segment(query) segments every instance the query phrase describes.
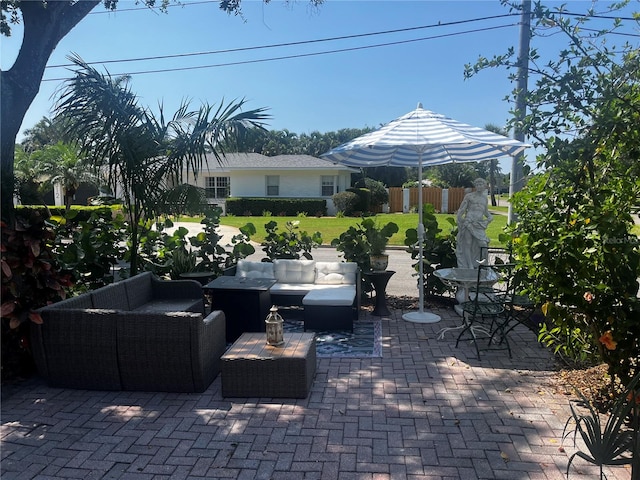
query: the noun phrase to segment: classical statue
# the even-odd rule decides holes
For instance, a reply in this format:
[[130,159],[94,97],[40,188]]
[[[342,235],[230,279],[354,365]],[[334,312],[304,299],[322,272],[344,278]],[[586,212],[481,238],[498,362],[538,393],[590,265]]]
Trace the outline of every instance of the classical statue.
[[486,256],[486,247],[488,247],[489,240],[486,234],[486,228],[493,218],[488,209],[487,190],[487,183],[483,178],[479,178],[473,181],[476,190],[466,194],[457,213],[457,222],[458,228],[456,252],[457,262],[458,268],[477,268],[479,261],[483,260],[483,256]]

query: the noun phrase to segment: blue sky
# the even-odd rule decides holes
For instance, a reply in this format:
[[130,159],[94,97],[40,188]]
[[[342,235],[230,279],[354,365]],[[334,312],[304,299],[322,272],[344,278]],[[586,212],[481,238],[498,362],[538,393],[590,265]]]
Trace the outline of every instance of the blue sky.
[[[305,0],[297,0],[288,5],[278,0],[266,5],[259,1],[243,1],[244,19],[223,13],[216,2],[185,2],[185,7],[171,7],[166,15],[136,6],[132,1],[120,0],[117,12],[109,13],[100,5],[59,43],[49,62],[49,66],[69,64],[66,56],[73,52],[89,63],[168,55],[178,55],[243,48],[247,51],[130,62],[96,64],[99,70],[107,69],[113,75],[126,73],[224,64],[292,56],[296,58],[168,72],[133,74],[130,86],[140,99],[140,103],[156,111],[161,101],[167,114],[172,114],[183,99],[189,99],[194,110],[205,102],[212,104],[244,98],[247,108],[267,107],[272,117],[267,128],[303,133],[335,131],[344,128],[377,127],[415,108],[419,101],[425,108],[482,128],[489,123],[501,126],[507,122],[511,105],[503,99],[513,88],[504,70],[496,69],[482,72],[467,81],[463,77],[464,65],[475,61],[479,55],[489,56],[504,53],[509,46],[518,47],[519,28],[517,16],[482,20],[478,18],[509,14],[498,0],[452,1],[353,1],[329,0],[316,10]],[[53,96],[61,81],[44,81],[37,97],[26,116],[21,131],[32,126],[44,116],[51,116]],[[20,46],[21,32],[18,27],[11,38],[2,38],[2,69],[9,68]],[[274,48],[249,48],[254,47],[430,26],[409,31]],[[544,54],[553,54],[565,45],[559,36],[531,46],[539,47]],[[49,67],[44,80],[70,77],[68,67]],[[549,5],[567,4],[571,11],[584,12],[593,2],[545,2]],[[314,55],[308,54],[354,48],[358,50]],[[373,45],[394,42],[406,43],[369,48]],[[462,21],[468,22],[449,26],[437,25]]]

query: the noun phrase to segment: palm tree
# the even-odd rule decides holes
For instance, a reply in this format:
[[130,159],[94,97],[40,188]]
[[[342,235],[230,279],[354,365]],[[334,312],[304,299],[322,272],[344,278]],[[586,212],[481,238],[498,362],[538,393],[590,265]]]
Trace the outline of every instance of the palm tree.
[[41,150],[35,151],[32,155],[38,163],[38,169],[41,174],[46,180],[47,184],[60,184],[63,190],[64,202],[66,209],[69,210],[73,199],[81,183],[91,183],[97,186],[98,182],[97,177],[93,172],[91,167],[81,155],[77,146],[67,143],[59,142],[53,145],[47,145]]
[[[491,201],[491,205],[495,207],[497,204],[495,193],[496,187],[496,181],[497,175],[501,174],[501,168],[498,159],[492,159],[488,160],[489,178],[489,186]],[[492,132],[505,136],[507,136],[507,132],[502,128],[496,125],[492,124],[486,124],[485,129]]]
[[15,186],[15,194],[22,204],[44,204],[42,196],[42,180],[39,168],[39,164],[34,156],[25,150],[22,145],[16,143],[14,158]]
[[108,185],[114,192],[120,190],[130,219],[130,266],[132,276],[138,272],[138,235],[141,221],[153,218],[165,210],[170,201],[183,201],[194,196],[184,191],[194,191],[184,185],[185,175],[198,174],[202,167],[207,152],[211,152],[220,163],[223,152],[230,147],[237,148],[249,130],[256,128],[263,129],[263,121],[268,118],[263,108],[241,112],[244,100],[220,106],[216,109],[206,104],[197,111],[190,111],[188,102],[183,102],[172,118],[166,120],[161,104],[159,117],[154,116],[148,109],[139,106],[137,98],[127,85],[127,77],[112,78],[109,74],[102,75],[76,55],[69,59],[78,66],[77,75],[66,83],[55,109],[68,120],[67,133],[78,141],[83,153],[107,173]]
[[64,119],[61,117],[56,117],[51,119],[47,117],[42,117],[34,126],[24,131],[24,138],[21,143],[26,152],[33,152],[41,149],[49,145],[53,145],[64,140],[63,136],[64,128]]

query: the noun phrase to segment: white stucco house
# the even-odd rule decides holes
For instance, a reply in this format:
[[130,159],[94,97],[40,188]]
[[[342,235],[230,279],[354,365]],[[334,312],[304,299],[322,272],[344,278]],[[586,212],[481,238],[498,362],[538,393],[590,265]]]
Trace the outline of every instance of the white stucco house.
[[219,164],[214,155],[208,155],[206,163],[195,181],[192,176],[188,182],[206,189],[209,203],[221,206],[225,212],[225,200],[230,197],[322,198],[327,201],[327,215],[335,215],[336,210],[331,199],[332,194],[344,191],[351,186],[351,175],[359,170],[308,155],[282,155],[270,157],[255,153],[235,153],[225,155]]

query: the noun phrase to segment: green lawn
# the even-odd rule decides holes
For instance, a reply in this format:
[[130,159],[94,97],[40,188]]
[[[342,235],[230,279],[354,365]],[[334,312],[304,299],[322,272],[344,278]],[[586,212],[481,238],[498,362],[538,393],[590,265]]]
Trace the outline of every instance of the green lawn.
[[[323,244],[330,244],[331,240],[337,237],[351,226],[359,222],[360,218],[310,217],[246,217],[226,216],[221,218],[221,224],[239,228],[247,223],[253,223],[258,232],[252,239],[259,243],[264,239],[266,233],[263,225],[270,221],[276,221],[282,230],[286,221],[300,221],[300,231],[306,231],[310,233],[317,231],[322,232]],[[390,245],[403,246],[406,228],[414,228],[417,224],[417,214],[396,214],[380,214],[376,216],[379,223],[394,222],[399,225],[399,232],[391,238]],[[499,208],[491,207],[490,209],[494,215],[494,219],[488,227],[487,234],[491,240],[491,246],[497,246],[502,245],[497,238],[503,231],[507,221],[506,213],[507,207]],[[437,214],[437,218],[441,229],[446,233],[451,227],[445,218],[455,216],[451,214]],[[181,217],[180,221],[200,222],[201,218],[193,218]],[[640,225],[635,225],[631,231],[640,238]]]
[[[264,224],[274,220],[278,225],[278,231],[284,230],[286,221],[299,221],[299,231],[305,231],[310,234],[317,231],[322,234],[323,244],[330,244],[331,240],[338,237],[352,225],[358,224],[361,218],[309,217],[246,217],[226,216],[221,218],[221,224],[236,227],[240,227],[248,223],[253,223],[258,233],[251,239],[260,243],[266,235]],[[376,214],[377,223],[383,225],[390,221],[395,222],[399,227],[399,232],[390,239],[389,245],[398,246],[404,246],[405,230],[417,227],[418,214],[395,214]],[[491,241],[491,245],[500,245],[498,237],[506,224],[506,217],[502,215],[495,215],[494,220],[489,227],[487,233]],[[444,232],[448,232],[451,228],[450,224],[446,221],[446,217],[455,217],[450,214],[438,214],[437,217],[439,226]]]

